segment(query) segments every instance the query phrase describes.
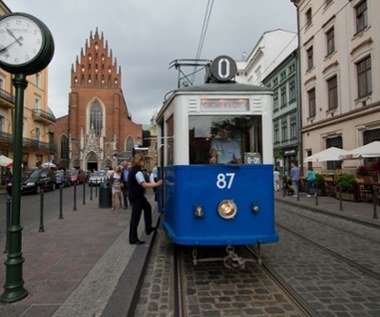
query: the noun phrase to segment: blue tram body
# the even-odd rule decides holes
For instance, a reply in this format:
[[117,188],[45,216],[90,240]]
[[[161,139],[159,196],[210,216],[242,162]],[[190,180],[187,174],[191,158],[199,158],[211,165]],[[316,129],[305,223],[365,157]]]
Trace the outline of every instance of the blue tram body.
[[[164,173],[166,196],[166,205],[164,215],[163,227],[172,241],[180,245],[239,245],[274,242],[279,239],[274,227],[273,172],[272,165],[218,165],[214,166],[202,165],[172,166],[166,168]],[[219,202],[231,198],[237,206],[237,215],[229,219],[222,218],[217,211]],[[202,208],[202,215],[197,215],[198,207]],[[226,178],[220,176],[226,174]]]
[[[229,246],[251,244],[273,243],[279,239],[275,229],[274,212],[273,157],[272,91],[266,87],[236,83],[233,79],[237,69],[234,61],[225,55],[214,60],[208,68],[212,78],[202,85],[185,87],[174,90],[165,102],[156,117],[157,129],[157,146],[159,177],[165,181],[158,194],[158,209],[163,215],[163,227],[172,242],[179,245],[200,246]],[[221,130],[228,131],[226,142],[234,142],[234,150],[227,148],[232,159],[228,162],[219,160],[223,155],[215,144],[223,142]]]

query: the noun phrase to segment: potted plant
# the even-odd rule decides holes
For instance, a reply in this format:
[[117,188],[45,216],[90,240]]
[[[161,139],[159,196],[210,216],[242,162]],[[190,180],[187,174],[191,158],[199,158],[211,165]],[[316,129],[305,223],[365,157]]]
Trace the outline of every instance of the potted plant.
[[343,201],[344,200],[355,200],[354,191],[355,186],[355,182],[356,180],[354,175],[352,174],[342,174],[342,175],[338,177],[336,181],[339,188],[338,188],[337,193],[337,197],[338,199],[341,191]]
[[360,165],[357,169],[357,175],[360,176],[367,176],[369,175],[369,171],[367,166],[365,165]]
[[318,196],[324,196],[325,194],[325,190],[324,175],[322,174],[316,173],[316,181],[315,183]]

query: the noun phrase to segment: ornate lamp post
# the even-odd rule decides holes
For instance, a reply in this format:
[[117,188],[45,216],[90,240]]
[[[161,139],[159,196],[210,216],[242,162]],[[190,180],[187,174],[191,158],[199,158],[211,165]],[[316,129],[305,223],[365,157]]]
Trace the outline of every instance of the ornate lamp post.
[[5,261],[6,269],[6,281],[4,285],[4,291],[0,296],[0,302],[14,302],[22,299],[29,294],[24,287],[24,282],[22,276],[24,259],[21,252],[22,248],[22,228],[20,224],[21,184],[22,144],[24,96],[24,92],[28,84],[26,76],[43,70],[50,62],[54,53],[54,43],[53,38],[49,30],[44,23],[29,14],[23,13],[14,13],[0,17],[0,67],[15,75],[12,82],[15,88],[15,116],[13,128],[13,145],[14,149],[13,168],[11,221],[9,229],[9,247],[7,260]]

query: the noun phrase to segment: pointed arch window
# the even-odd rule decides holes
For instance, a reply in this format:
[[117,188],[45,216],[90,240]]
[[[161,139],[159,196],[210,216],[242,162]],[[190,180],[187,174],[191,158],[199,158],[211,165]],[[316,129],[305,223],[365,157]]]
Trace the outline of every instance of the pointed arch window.
[[68,157],[68,140],[67,136],[63,135],[61,136],[60,145],[60,154],[61,152],[60,158],[63,159],[67,159]]
[[97,101],[96,101],[91,105],[90,112],[90,128],[93,128],[96,136],[101,136],[101,132],[103,127],[103,111],[101,106],[99,102]]

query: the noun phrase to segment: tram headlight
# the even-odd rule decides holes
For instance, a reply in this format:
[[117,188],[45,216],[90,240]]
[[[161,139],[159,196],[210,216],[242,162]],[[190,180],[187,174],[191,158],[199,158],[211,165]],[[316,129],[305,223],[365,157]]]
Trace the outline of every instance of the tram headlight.
[[237,213],[238,209],[237,206],[233,200],[228,199],[220,202],[218,206],[218,212],[221,217],[225,219],[230,219],[235,217]]

